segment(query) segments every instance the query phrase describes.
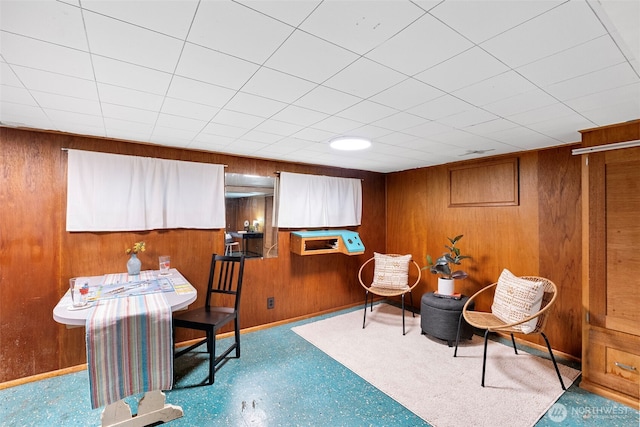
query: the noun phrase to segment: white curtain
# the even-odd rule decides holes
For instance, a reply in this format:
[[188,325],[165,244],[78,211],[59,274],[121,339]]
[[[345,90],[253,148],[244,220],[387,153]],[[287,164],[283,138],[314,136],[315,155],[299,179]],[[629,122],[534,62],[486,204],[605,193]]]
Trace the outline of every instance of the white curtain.
[[281,172],[279,180],[278,193],[278,199],[277,226],[283,228],[355,226],[361,224],[362,202],[362,188],[360,179],[343,178]]
[[102,153],[69,149],[68,153],[67,202],[67,231],[133,231],[174,228],[220,229],[225,227],[224,172],[222,165]]

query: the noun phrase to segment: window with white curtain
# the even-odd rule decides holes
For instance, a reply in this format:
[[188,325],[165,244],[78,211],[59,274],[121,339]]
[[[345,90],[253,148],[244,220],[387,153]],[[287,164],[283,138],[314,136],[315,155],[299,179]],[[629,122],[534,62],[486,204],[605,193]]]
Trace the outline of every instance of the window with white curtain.
[[224,166],[212,164],[103,153],[69,149],[68,153],[67,202],[67,231],[134,231],[175,228],[220,229],[225,227]]
[[277,226],[284,228],[309,228],[355,226],[361,224],[362,204],[362,184],[360,179],[344,178],[325,176],[280,172],[277,195]]

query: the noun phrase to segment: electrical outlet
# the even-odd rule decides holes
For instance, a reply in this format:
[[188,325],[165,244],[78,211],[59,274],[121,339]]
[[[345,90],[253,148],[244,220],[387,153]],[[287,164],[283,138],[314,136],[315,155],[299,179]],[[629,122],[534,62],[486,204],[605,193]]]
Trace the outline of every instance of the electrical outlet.
[[268,297],[267,300],[267,309],[273,309],[274,307],[275,302],[274,297]]

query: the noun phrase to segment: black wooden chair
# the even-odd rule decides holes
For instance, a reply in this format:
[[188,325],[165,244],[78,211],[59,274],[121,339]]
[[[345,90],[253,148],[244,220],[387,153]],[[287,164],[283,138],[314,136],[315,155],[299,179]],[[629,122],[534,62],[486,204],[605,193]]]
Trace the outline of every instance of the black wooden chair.
[[[205,306],[173,315],[173,335],[175,341],[175,328],[185,328],[199,330],[207,332],[205,338],[190,346],[174,353],[174,359],[206,343],[209,356],[209,374],[208,378],[209,384],[213,384],[216,367],[219,363],[225,361],[228,355],[235,349],[235,358],[240,358],[240,342],[239,309],[244,267],[245,256],[221,256],[213,253],[211,262]],[[234,322],[235,341],[228,348],[216,357],[216,333],[225,325],[232,321]],[[212,300],[214,296],[218,306]]]

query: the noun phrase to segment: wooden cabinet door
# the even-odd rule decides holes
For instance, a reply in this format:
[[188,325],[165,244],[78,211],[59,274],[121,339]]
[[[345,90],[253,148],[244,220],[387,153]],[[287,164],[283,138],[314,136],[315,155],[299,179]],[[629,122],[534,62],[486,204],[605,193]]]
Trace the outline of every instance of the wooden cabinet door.
[[590,249],[589,324],[596,326],[640,336],[640,247],[640,147],[593,154],[589,155],[590,193]]

